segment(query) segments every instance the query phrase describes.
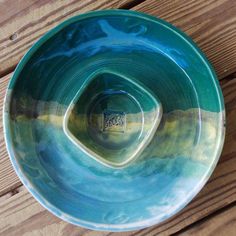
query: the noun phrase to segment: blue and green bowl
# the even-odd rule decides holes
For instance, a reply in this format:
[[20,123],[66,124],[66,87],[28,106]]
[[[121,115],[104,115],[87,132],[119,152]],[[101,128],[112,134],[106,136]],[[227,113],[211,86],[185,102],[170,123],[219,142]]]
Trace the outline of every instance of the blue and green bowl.
[[203,54],[187,36],[165,21],[137,12],[121,10],[106,10],[88,13],[71,18],[50,31],[34,44],[18,65],[8,87],[4,108],[4,130],[7,147],[14,168],[21,180],[34,197],[47,209],[64,220],[76,225],[96,230],[123,231],[136,230],[162,222],[182,209],[201,189],[208,179],[216,165],[222,149],[224,138],[224,106],[222,94],[214,71]]

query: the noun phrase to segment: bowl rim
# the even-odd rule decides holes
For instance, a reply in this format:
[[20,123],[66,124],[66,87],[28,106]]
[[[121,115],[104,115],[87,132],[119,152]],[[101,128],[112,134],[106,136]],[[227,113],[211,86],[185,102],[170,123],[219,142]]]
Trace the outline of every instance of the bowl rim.
[[[170,218],[186,206],[196,195],[203,187],[208,180],[214,169],[218,161],[223,148],[225,136],[225,115],[224,100],[217,76],[213,68],[204,54],[190,37],[174,26],[166,21],[151,15],[133,10],[113,9],[106,10],[101,10],[91,11],[71,17],[60,23],[41,36],[27,51],[19,62],[8,84],[4,98],[3,109],[3,128],[4,138],[7,150],[12,166],[22,183],[35,199],[45,208],[50,212],[65,221],[69,223],[89,229],[101,231],[110,231],[115,232],[137,230],[145,228],[162,222]],[[100,16],[132,16],[149,21],[153,22],[154,24],[158,24],[168,29],[183,39],[196,53],[206,66],[212,79],[217,95],[219,106],[219,110],[221,111],[222,125],[222,129],[221,140],[217,154],[201,183],[199,184],[198,189],[193,189],[191,196],[187,198],[173,211],[160,221],[160,219],[156,219],[155,217],[134,223],[112,224],[103,224],[90,221],[85,221],[67,214],[47,201],[43,195],[36,190],[21,169],[11,147],[11,142],[10,127],[8,119],[9,114],[8,114],[11,97],[9,90],[10,87],[14,87],[15,83],[23,68],[32,56],[38,49],[42,45],[50,38],[67,26],[75,22],[85,19]]]

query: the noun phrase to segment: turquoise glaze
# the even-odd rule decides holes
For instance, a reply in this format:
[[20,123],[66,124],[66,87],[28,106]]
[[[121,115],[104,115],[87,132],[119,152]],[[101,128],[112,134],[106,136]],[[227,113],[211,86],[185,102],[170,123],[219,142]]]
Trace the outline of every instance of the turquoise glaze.
[[9,84],[4,107],[4,130],[7,147],[13,165],[20,179],[36,199],[51,212],[70,223],[96,230],[123,231],[135,230],[159,223],[181,210],[201,189],[213,171],[221,152],[224,139],[224,108],[222,94],[214,71],[196,45],[185,35],[177,29],[164,21],[141,13],[122,10],[107,10],[89,13],[72,18],[64,22],[46,34],[32,47],[19,64]]

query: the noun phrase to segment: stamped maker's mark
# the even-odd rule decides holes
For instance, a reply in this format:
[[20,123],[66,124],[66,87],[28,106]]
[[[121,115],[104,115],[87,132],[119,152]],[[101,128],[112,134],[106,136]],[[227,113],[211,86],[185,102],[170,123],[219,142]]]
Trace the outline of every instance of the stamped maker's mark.
[[126,115],[124,112],[108,110],[105,110],[103,114],[103,131],[116,132],[125,132],[126,122]]

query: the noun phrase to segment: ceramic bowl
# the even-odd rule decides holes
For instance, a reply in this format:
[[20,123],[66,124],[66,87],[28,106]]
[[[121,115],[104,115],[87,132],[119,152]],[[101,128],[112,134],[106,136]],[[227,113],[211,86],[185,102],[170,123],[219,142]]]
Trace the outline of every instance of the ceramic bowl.
[[215,73],[203,54],[187,36],[171,25],[164,21],[151,16],[136,12],[121,10],[107,10],[88,13],[71,18],[50,31],[34,44],[18,65],[8,87],[4,108],[4,129],[7,148],[14,168],[24,185],[41,204],[55,215],[73,224],[96,230],[123,231],[135,230],[159,223],[181,210],[201,189],[213,171],[221,152],[224,139],[224,107],[222,95]]

